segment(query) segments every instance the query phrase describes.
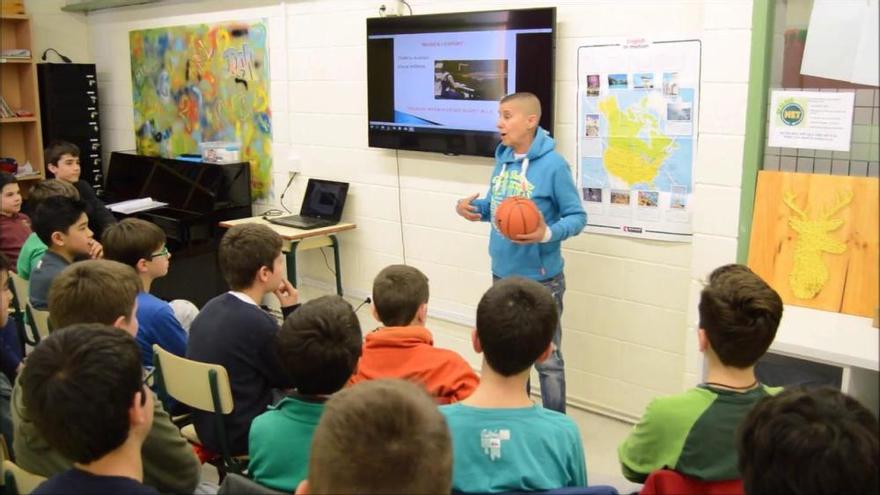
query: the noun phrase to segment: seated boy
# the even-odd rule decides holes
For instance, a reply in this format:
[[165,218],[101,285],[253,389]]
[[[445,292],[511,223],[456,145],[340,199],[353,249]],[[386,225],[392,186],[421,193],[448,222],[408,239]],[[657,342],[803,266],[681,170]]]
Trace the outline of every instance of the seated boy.
[[143,366],[153,366],[153,344],[157,344],[162,348],[174,354],[182,357],[186,355],[187,335],[168,303],[149,293],[153,280],[167,275],[171,256],[165,244],[166,236],[163,230],[151,222],[135,218],[127,218],[105,229],[103,240],[105,258],[121,262],[133,267],[139,275],[144,290],[137,295],[137,317],[139,324],[136,340],[141,349]]
[[510,277],[499,281],[485,293],[478,304],[473,342],[475,351],[484,355],[480,384],[471,396],[459,403],[440,407],[447,420],[453,443],[453,490],[472,493],[486,493],[516,491],[542,491],[574,486],[587,486],[587,476],[581,436],[575,423],[564,414],[536,405],[529,397],[526,386],[531,367],[549,356],[558,319],[556,305],[552,293],[538,282],[519,277]]
[[[61,196],[77,200],[79,199],[79,193],[71,184],[57,179],[49,179],[37,183],[31,188],[27,201],[24,206],[32,217],[38,204],[50,196]],[[46,251],[47,247],[35,232],[31,232],[25,241],[21,249],[16,266],[17,275],[28,281],[33,269]],[[99,258],[101,253],[101,246],[96,240],[90,253],[90,258]]]
[[89,228],[84,202],[63,197],[57,196],[45,199],[36,209],[33,220],[33,229],[43,243],[48,247],[46,252],[35,267],[30,279],[29,292],[30,303],[37,309],[46,310],[50,285],[57,275],[79,256],[87,257],[92,249],[93,241],[93,233]]
[[808,388],[796,387],[763,399],[752,409],[739,428],[738,465],[742,476],[745,493],[749,495],[824,494],[880,494],[880,443],[877,418],[859,402],[830,387]]
[[[279,326],[275,319],[258,305],[265,296],[273,292],[278,298],[285,316],[294,310],[298,299],[297,291],[284,277],[281,237],[267,226],[258,224],[242,224],[230,228],[221,240],[218,251],[220,269],[231,290],[214,298],[207,303],[191,325],[186,358],[198,361],[222,365],[228,371],[234,403],[234,410],[223,418],[231,455],[244,455],[248,453],[248,434],[252,420],[264,411],[273,401],[273,389],[292,388],[294,384],[277,358],[276,336]],[[220,453],[220,442],[217,437],[214,413],[194,411],[192,415],[195,429],[201,443],[215,453]]]
[[255,418],[251,426],[249,440],[249,475],[260,484],[279,490],[292,493],[307,474],[309,454],[313,434],[324,408],[324,403],[329,396],[343,387],[353,371],[361,352],[361,331],[359,322],[350,304],[340,297],[333,295],[318,298],[304,304],[284,322],[278,334],[278,352],[282,363],[296,386],[296,391],[262,414]]
[[39,495],[79,493],[100,494],[158,494],[156,489],[142,484],[143,474],[141,450],[153,420],[153,395],[144,384],[139,350],[131,338],[113,327],[93,323],[72,326],[56,332],[33,350],[19,382],[24,391],[23,402],[34,425],[49,445],[74,461],[73,466],[41,483],[33,493]]
[[53,174],[55,178],[72,184],[77,190],[81,199],[86,205],[86,212],[89,218],[89,226],[94,233],[95,239],[100,240],[106,227],[116,222],[115,217],[97,196],[91,186],[85,181],[80,179],[80,150],[76,145],[63,141],[56,141],[46,148],[44,156],[47,163],[47,169]]
[[14,267],[27,237],[31,234],[31,225],[29,217],[21,212],[22,200],[19,186],[14,175],[4,172],[0,172],[0,253],[4,254]]
[[441,414],[424,389],[413,383],[396,379],[380,379],[366,382],[344,389],[329,399],[314,435],[307,479],[297,489],[296,494],[449,494],[451,489],[452,452],[449,432]]
[[479,383],[479,379],[465,360],[452,350],[434,348],[432,334],[425,326],[429,294],[428,279],[423,273],[414,267],[403,265],[391,265],[382,270],[374,280],[372,294],[374,318],[385,326],[368,334],[365,339],[363,355],[358,365],[357,373],[350,379],[352,384],[367,380],[381,378],[402,378],[421,384],[438,403],[445,404],[459,401],[469,396]]
[[[141,289],[140,280],[131,267],[110,260],[88,260],[73,264],[62,272],[53,283],[49,295],[49,310],[53,329],[60,329],[80,323],[98,323],[113,326],[129,334],[133,340],[138,328],[136,313],[136,297]],[[142,447],[144,483],[164,493],[192,493],[199,481],[201,467],[191,447],[173,423],[159,400],[153,400],[153,424]],[[12,409],[15,432],[14,447],[17,463],[24,469],[39,475],[48,477],[65,471],[73,465],[74,460],[50,446],[31,420],[30,412],[22,400],[23,386],[19,381],[13,389]]]
[[624,476],[631,481],[642,484],[652,471],[667,468],[704,481],[740,479],[736,461],[735,432],[737,426],[759,400],[780,390],[759,384],[754,373],[754,365],[772,343],[783,312],[783,303],[778,294],[746,266],[730,264],[720,267],[713,271],[700,297],[698,341],[700,351],[706,355],[707,371],[706,382],[679,395],[656,399],[649,404],[642,418],[618,450]]

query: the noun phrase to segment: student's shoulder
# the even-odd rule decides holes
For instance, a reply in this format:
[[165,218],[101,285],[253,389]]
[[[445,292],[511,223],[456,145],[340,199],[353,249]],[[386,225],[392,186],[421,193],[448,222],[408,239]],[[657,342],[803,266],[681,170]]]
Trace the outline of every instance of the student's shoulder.
[[538,424],[542,425],[546,428],[555,429],[563,432],[576,434],[577,437],[580,438],[579,428],[572,418],[563,413],[541,407],[535,407],[535,414],[540,420]]
[[697,411],[705,410],[716,398],[716,394],[708,389],[700,387],[695,387],[681,393],[673,395],[657,398],[651,401],[646,408],[645,416],[649,416],[655,420],[663,420],[664,418],[675,417],[688,414],[692,414]]

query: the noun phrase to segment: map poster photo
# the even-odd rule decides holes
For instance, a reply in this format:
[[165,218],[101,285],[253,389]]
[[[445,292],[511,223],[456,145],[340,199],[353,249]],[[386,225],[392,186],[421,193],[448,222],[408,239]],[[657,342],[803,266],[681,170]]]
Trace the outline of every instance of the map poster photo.
[[678,242],[691,242],[691,205],[699,110],[700,41],[650,42],[635,40],[628,43],[579,47],[578,53],[578,137],[579,185],[584,206],[588,214],[587,232]]

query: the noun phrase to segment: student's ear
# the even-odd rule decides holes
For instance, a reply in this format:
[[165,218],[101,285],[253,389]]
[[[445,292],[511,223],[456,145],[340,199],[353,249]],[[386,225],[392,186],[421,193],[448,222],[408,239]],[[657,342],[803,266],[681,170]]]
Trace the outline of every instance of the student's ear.
[[709,346],[709,341],[705,330],[701,328],[697,331],[698,343],[698,348],[700,352],[705,352]]
[[537,359],[535,363],[541,363],[548,359],[553,348],[553,346],[552,341]]
[[308,494],[308,480],[307,479],[301,481],[296,488],[295,492],[293,492],[297,495],[304,495]]
[[145,273],[148,271],[146,263],[149,261],[144,258],[140,258],[137,262],[135,266],[137,272],[140,273]]
[[472,345],[475,352],[479,354],[483,352],[482,350],[482,346],[478,337],[476,329],[472,329],[471,335]]
[[370,306],[371,314],[375,321],[381,323],[383,323],[382,322],[379,316],[376,308],[375,303],[371,303]]
[[47,166],[48,169],[53,175],[57,173],[58,168],[56,164],[50,163],[48,163]]
[[[131,326],[129,317],[124,316],[120,316],[113,322],[112,326],[125,332],[131,334],[129,327]],[[134,333],[136,334],[136,328]],[[136,335],[131,335],[134,337]]]
[[529,129],[533,130],[537,128],[538,124],[538,117],[536,114],[532,114],[528,116],[527,120],[529,128]]
[[423,302],[419,307],[416,314],[416,317],[421,324],[425,324],[427,320],[427,312],[428,304]]
[[129,410],[129,422],[132,428],[143,428],[151,423],[152,419],[146,409],[151,406],[150,402],[145,395],[147,393],[144,386],[140,391],[134,394]]
[[66,238],[65,233],[58,231],[56,231],[51,234],[50,239],[52,241],[52,245],[64,246]]

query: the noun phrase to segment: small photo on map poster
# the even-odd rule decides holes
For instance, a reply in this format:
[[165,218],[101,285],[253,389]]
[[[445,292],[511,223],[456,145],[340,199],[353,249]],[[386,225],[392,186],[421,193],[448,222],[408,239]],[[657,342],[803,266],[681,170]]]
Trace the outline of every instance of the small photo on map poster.
[[[578,73],[587,76],[578,82],[584,86],[578,89],[578,133],[579,183],[582,187],[584,207],[591,208],[586,231],[616,235],[690,243],[691,234],[690,215],[697,130],[700,51],[700,42],[690,41],[650,43],[643,47],[604,45],[580,47]],[[591,74],[601,82],[597,91],[589,87]],[[596,204],[608,205],[605,209],[597,210]]]

